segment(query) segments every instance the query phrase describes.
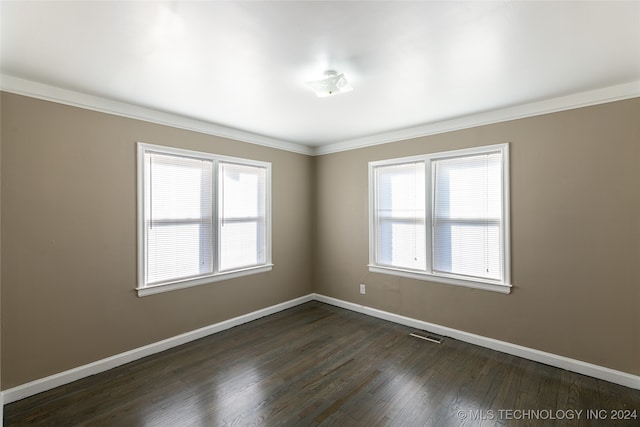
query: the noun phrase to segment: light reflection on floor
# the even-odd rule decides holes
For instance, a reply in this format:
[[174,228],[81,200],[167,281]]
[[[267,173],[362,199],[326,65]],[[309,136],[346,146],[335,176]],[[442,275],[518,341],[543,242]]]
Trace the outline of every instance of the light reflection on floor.
[[[185,420],[189,420],[189,426],[200,426],[205,427],[229,425],[254,425],[261,414],[256,410],[265,399],[264,387],[265,379],[259,367],[253,365],[249,357],[246,361],[238,363],[230,369],[224,372],[213,372],[209,382],[195,387],[190,387],[182,381],[176,380],[175,393],[170,396],[166,395],[156,398],[155,405],[148,405],[157,409],[145,415],[138,425],[146,427],[169,426],[173,427],[184,426]],[[227,380],[233,377],[233,381]]]

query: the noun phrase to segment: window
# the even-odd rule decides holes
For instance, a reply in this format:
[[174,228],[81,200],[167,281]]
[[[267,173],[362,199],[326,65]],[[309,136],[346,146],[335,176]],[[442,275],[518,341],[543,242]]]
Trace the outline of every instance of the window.
[[510,293],[509,244],[509,228],[508,143],[492,146],[438,153],[369,163],[370,211],[370,271]]
[[270,164],[266,163],[138,143],[138,214],[139,282],[137,290],[140,296],[271,270],[270,247]]

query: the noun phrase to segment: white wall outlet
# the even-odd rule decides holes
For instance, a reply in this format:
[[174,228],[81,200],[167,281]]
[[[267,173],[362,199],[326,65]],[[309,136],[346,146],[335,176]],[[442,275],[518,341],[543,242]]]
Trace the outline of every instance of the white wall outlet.
[[366,294],[366,285],[364,284],[360,284],[360,294]]

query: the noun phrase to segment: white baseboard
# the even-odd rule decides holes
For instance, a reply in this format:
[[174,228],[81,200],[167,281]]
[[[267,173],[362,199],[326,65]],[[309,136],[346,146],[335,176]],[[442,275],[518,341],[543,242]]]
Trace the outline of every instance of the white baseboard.
[[6,404],[67,384],[82,378],[87,377],[142,358],[231,328],[284,310],[310,301],[314,298],[311,294],[230,319],[141,347],[65,371],[2,391],[2,396]]
[[430,331],[440,335],[447,336],[462,341],[545,364],[603,380],[635,389],[640,389],[640,376],[635,375],[589,363],[542,351],[470,333],[447,327],[407,317],[318,294],[313,294],[313,300],[325,303],[418,329]]
[[636,389],[640,389],[640,377],[627,373],[573,359],[514,344],[481,336],[435,324],[318,294],[310,294],[304,296],[173,337],[81,366],[8,389],[0,393],[0,406],[7,404],[110,369],[177,346],[184,344],[281,311],[314,300],[414,328],[426,330],[462,341],[589,376]]

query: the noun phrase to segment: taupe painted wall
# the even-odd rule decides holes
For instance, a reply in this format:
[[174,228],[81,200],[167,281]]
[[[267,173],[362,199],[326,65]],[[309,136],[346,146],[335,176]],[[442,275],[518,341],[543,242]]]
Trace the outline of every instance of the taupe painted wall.
[[[317,230],[315,292],[333,297],[493,338],[640,375],[640,98],[491,125],[317,157],[316,170],[318,215]],[[510,141],[511,171],[512,294],[507,295],[368,272],[367,165],[369,161]],[[367,283],[367,295],[358,294],[358,283]]]
[[[0,392],[2,389],[1,385],[2,383],[2,327],[1,323],[2,315],[2,273],[1,266],[2,262],[1,251],[1,243],[0,246]],[[1,210],[2,178],[1,168],[2,162],[2,118],[2,100],[0,97],[0,243],[2,231],[1,224]],[[4,402],[2,397],[0,395],[0,423],[3,423],[3,406]]]
[[[314,292],[640,375],[640,129],[640,98],[329,155],[311,157],[9,94],[2,93],[1,163],[2,285],[2,390],[303,295]],[[367,161],[502,142],[511,142],[512,257],[513,294],[506,295],[371,273],[367,269]],[[273,257],[275,266],[272,272],[141,298],[136,297],[135,141],[181,147],[273,162]],[[358,295],[358,283],[367,283],[367,295]]]
[[[2,93],[2,334],[3,390],[15,386],[189,331],[310,293],[312,278],[312,157],[76,108],[6,93]],[[136,141],[180,147],[272,162],[273,271],[266,273],[140,298],[136,294]]]

